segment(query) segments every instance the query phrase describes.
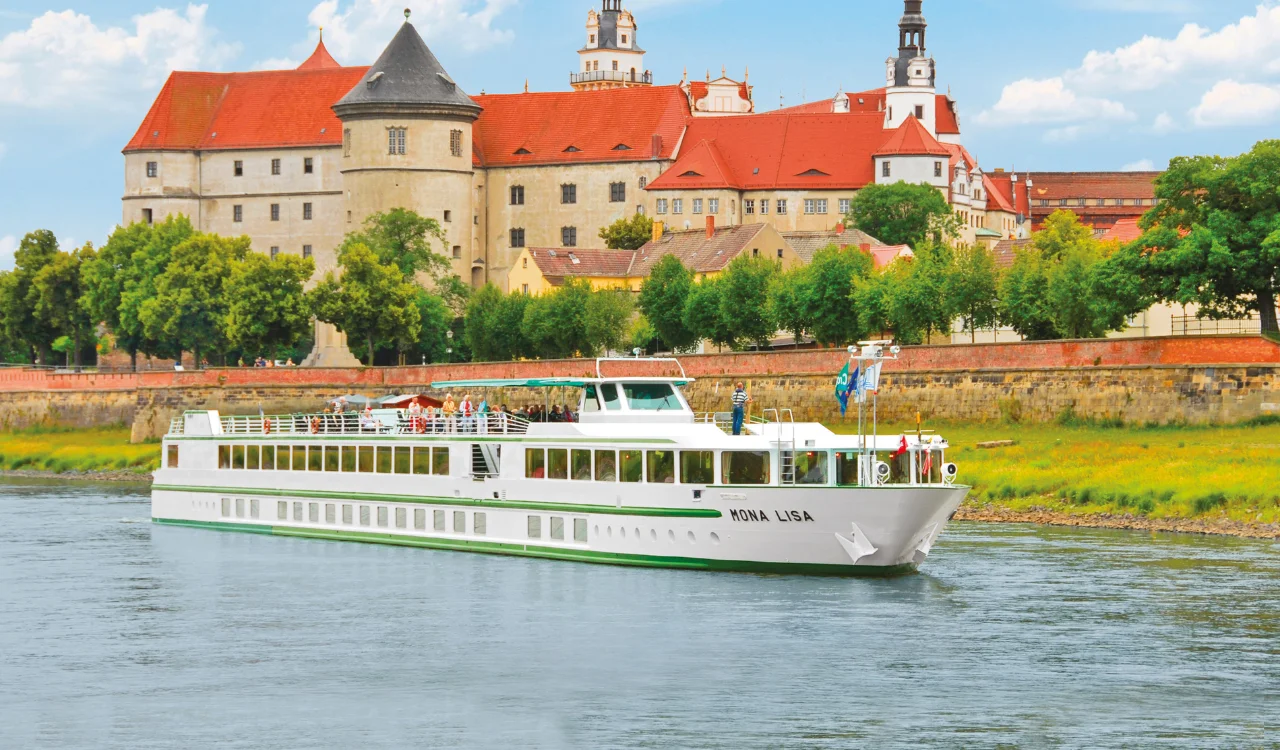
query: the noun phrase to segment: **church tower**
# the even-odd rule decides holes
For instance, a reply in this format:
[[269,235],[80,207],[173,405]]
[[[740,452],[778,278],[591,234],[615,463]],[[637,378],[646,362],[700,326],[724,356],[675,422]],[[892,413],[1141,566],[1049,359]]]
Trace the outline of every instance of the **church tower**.
[[927,24],[922,12],[923,0],[905,0],[905,11],[899,23],[900,33],[898,56],[887,59],[885,129],[896,129],[909,117],[916,117],[932,135],[937,136],[936,117],[936,93],[935,89],[936,71],[934,60],[927,55],[925,43]]
[[594,9],[589,11],[586,27],[588,43],[579,51],[580,61],[579,71],[571,75],[570,85],[575,91],[647,86],[652,85],[652,74],[644,68],[644,51],[637,44],[637,25],[631,12],[622,8],[621,0],[603,0],[603,9],[598,14]]

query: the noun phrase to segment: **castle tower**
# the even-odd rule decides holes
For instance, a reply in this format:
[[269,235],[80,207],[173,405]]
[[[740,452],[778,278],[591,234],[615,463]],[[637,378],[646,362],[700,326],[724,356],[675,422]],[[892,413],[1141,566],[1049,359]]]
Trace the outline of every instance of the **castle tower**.
[[637,44],[637,25],[632,14],[621,7],[621,0],[603,0],[603,10],[599,13],[591,9],[588,14],[586,46],[579,50],[580,60],[579,71],[571,75],[571,87],[575,90],[592,90],[652,85],[652,74],[644,68],[644,51]]
[[479,268],[483,284],[483,259],[474,257],[473,124],[482,110],[450,77],[407,18],[404,24],[361,81],[332,108],[343,123],[342,169],[346,231],[356,231],[370,214],[394,207],[404,207],[439,222],[448,239],[443,252],[451,261],[456,275],[473,283],[473,268]]
[[905,0],[905,12],[899,23],[900,33],[898,56],[887,59],[885,129],[897,129],[908,117],[915,116],[933,136],[937,135],[936,118],[935,63],[927,54],[925,43],[927,24],[922,12],[923,0]]

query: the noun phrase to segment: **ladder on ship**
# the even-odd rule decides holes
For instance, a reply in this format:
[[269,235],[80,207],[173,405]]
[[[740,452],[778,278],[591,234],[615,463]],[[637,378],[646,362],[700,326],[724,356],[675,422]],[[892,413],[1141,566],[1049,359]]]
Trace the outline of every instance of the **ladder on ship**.
[[472,443],[471,472],[473,479],[478,480],[497,477],[500,472],[501,445],[492,443]]
[[777,434],[774,443],[778,448],[780,460],[780,485],[796,485],[795,438],[795,427],[793,411],[789,408],[783,409],[772,408],[765,410],[765,414],[772,412],[775,418],[773,423],[777,425]]

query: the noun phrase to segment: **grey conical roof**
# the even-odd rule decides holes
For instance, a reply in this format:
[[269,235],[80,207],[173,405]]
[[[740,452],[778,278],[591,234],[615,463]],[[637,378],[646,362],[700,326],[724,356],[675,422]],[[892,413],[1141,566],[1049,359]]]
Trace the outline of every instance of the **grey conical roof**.
[[481,109],[451,78],[412,25],[406,21],[361,81],[333,107],[339,116],[377,113],[381,111],[401,112],[415,110],[477,115]]

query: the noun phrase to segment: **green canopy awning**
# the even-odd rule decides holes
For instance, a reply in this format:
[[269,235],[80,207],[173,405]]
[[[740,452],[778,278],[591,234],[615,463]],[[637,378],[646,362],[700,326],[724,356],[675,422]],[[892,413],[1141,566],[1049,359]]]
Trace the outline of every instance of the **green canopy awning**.
[[533,388],[564,387],[584,387],[589,381],[578,378],[537,378],[533,379],[485,379],[432,382],[431,387],[438,390],[472,388],[526,387]]

